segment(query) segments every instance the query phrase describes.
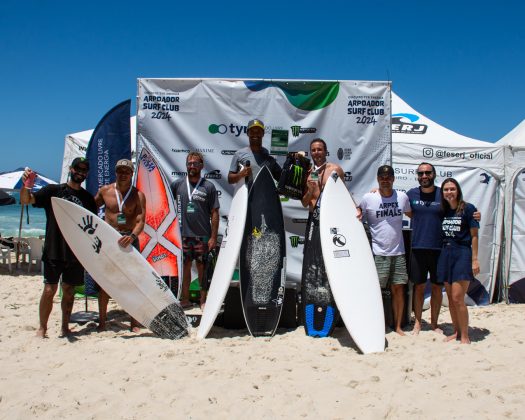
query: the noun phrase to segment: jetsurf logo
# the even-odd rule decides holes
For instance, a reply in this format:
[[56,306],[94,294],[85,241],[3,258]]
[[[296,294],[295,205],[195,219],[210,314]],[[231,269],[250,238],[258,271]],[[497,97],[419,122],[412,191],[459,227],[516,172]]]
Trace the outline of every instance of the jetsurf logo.
[[417,124],[416,121],[418,121],[420,117],[414,114],[404,113],[399,113],[397,114],[393,114],[391,120],[391,129],[392,133],[411,134],[419,134],[421,135],[426,133],[428,126],[424,124]]
[[352,153],[352,149],[350,148],[339,148],[337,152],[337,156],[339,160],[350,160],[351,158]]
[[293,137],[299,137],[300,134],[307,134],[316,133],[317,129],[314,127],[302,127],[298,125],[295,125],[290,127],[292,134]]
[[292,247],[292,248],[296,248],[301,244],[302,246],[305,242],[304,238],[301,237],[296,235],[292,235],[289,239],[290,239],[290,243]]
[[188,149],[181,149],[177,148],[173,148],[170,150],[174,153],[186,153],[186,154],[190,153],[190,150]]
[[209,171],[204,177],[206,179],[222,179],[222,174],[221,176],[220,170],[211,170],[213,171]]

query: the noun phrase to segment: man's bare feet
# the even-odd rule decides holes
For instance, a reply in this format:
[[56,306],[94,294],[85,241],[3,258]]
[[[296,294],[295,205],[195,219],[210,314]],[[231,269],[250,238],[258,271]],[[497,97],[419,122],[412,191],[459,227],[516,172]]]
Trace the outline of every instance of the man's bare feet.
[[183,309],[190,308],[193,306],[191,302],[188,300],[184,300],[186,301],[181,301],[180,304],[181,305]]
[[457,337],[457,332],[454,332],[454,333],[448,336],[444,336],[446,337],[442,340],[445,342],[454,341]]
[[420,331],[421,331],[421,327],[420,323],[416,321],[415,323],[412,331],[412,335],[419,335]]
[[131,316],[130,327],[130,332],[137,333],[139,333],[142,326],[139,322],[132,317]]
[[395,331],[398,334],[402,336],[406,336],[405,335],[404,331],[400,328],[396,328]]
[[462,344],[471,344],[471,342],[469,338],[462,338],[460,342]]
[[442,334],[444,334],[443,330],[437,326],[431,326],[432,330],[437,333]]
[[47,330],[43,328],[39,328],[36,333],[36,337],[44,339],[44,338],[48,338],[47,334]]
[[59,337],[62,338],[63,338],[71,336],[72,332],[69,328],[62,328],[61,333]]
[[106,324],[104,323],[99,323],[98,327],[97,328],[97,332],[103,332],[107,330]]

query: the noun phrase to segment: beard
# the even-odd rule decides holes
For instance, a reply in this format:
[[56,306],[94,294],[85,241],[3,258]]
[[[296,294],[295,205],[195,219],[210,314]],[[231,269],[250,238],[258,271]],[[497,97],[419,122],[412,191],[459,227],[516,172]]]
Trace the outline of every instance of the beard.
[[200,175],[200,169],[196,169],[192,167],[188,169],[188,175],[192,177],[194,177]]
[[419,182],[421,187],[426,188],[428,188],[434,185],[434,178],[429,178],[425,179],[421,179]]
[[80,184],[86,179],[86,175],[84,174],[80,174],[73,171],[71,171],[70,174],[70,179],[74,182]]

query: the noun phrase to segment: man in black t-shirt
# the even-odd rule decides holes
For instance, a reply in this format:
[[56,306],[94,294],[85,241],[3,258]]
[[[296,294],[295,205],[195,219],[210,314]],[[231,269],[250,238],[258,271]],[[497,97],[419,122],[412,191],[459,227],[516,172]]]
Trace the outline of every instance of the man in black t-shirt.
[[21,190],[20,197],[22,205],[31,204],[35,207],[45,208],[46,216],[46,233],[42,260],[44,269],[44,287],[39,306],[39,318],[40,322],[36,336],[42,338],[47,338],[47,326],[53,303],[53,299],[58,288],[59,279],[62,275],[62,290],[63,294],[61,304],[62,314],[61,337],[70,335],[69,325],[74,299],[74,287],[84,283],[84,269],[67,244],[60,231],[51,204],[51,197],[58,197],[76,203],[96,214],[97,208],[93,196],[80,186],[87,176],[89,168],[89,162],[84,158],[79,157],[74,159],[70,167],[69,181],[63,184],[49,185],[36,192],[31,193],[31,186],[32,171],[27,167],[23,177],[25,186]]

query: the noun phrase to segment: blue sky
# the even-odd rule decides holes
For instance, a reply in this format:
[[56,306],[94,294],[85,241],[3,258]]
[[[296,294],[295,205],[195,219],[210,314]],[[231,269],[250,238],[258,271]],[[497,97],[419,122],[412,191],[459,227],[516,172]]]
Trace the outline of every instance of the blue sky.
[[138,77],[198,77],[363,80],[392,80],[394,91],[419,112],[446,127],[466,136],[495,142],[525,118],[525,31],[523,2],[420,1],[386,2],[327,1],[203,2],[181,2],[95,1],[85,2],[4,0],[0,4],[0,75],[2,82],[0,171],[28,165],[55,179],[59,178],[65,134],[93,128],[105,112],[124,99],[135,99]]

